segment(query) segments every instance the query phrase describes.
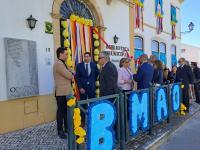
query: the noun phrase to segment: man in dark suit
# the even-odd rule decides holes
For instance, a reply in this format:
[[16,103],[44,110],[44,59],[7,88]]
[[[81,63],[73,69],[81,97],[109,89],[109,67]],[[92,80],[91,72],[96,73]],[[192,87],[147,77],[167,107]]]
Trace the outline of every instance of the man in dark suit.
[[193,84],[194,77],[191,69],[190,66],[186,65],[186,60],[184,58],[180,58],[178,62],[180,66],[178,67],[176,75],[177,75],[177,79],[180,83],[181,81],[184,86],[183,90],[182,91],[183,104],[187,107],[186,113],[190,112],[189,111],[189,84]]
[[200,88],[199,90],[200,82],[200,70],[197,65],[198,64],[194,62],[190,65],[192,65],[194,77],[195,78],[194,82],[194,86],[196,101],[196,103],[200,104]]
[[138,83],[138,90],[148,88],[150,87],[151,83],[153,77],[154,69],[152,65],[148,63],[148,56],[145,54],[143,54],[139,59],[141,63],[141,65],[138,69],[137,74],[134,74],[133,76],[134,80]]
[[111,62],[110,61],[109,53],[105,51],[102,51],[99,56],[99,63],[102,67],[102,69],[99,76],[100,86],[100,96],[103,96],[110,95],[118,93],[118,88],[117,84],[118,78],[118,74],[116,66]]
[[96,64],[92,62],[91,61],[91,54],[88,52],[87,51],[84,55],[84,62],[81,63],[77,65],[76,72],[76,77],[78,86],[80,93],[80,99],[83,100],[87,99],[94,98],[96,94],[96,88],[95,83],[97,78],[99,74],[99,71]]

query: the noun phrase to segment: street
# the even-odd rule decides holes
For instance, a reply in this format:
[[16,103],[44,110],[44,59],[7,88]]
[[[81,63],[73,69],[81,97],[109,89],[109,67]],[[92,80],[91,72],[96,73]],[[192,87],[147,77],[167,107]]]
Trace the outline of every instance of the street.
[[194,150],[199,150],[200,148],[200,112],[199,112],[191,119],[190,119],[182,126],[175,132],[172,135],[168,140],[168,141],[159,147],[158,150],[189,150],[187,149]]

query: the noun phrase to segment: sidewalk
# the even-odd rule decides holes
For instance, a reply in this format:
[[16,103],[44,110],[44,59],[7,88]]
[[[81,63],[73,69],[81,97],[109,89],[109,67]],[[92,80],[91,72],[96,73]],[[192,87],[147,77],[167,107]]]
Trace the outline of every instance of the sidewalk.
[[192,119],[186,120],[188,121],[175,132],[172,135],[167,142],[166,142],[157,149],[160,150],[189,150],[187,149],[194,150],[199,150],[200,148],[200,112],[198,112]]
[[[56,128],[56,124],[57,123],[54,122],[43,125],[41,125],[11,133],[0,135],[0,150],[7,150],[20,149],[25,150],[29,149],[34,150],[38,149],[49,150],[55,150],[59,149],[66,150],[67,148],[67,140],[63,140],[58,137],[57,134]],[[151,136],[147,134],[143,134],[134,139],[126,145],[127,150],[140,149],[149,149],[153,147],[163,138],[170,133],[171,133],[176,129],[182,125],[187,119],[192,117],[194,114],[200,110],[200,105],[197,104],[193,102],[191,105],[191,110],[189,114],[185,116],[180,116],[174,115],[171,119],[170,123],[161,123],[161,124],[154,127],[153,132]]]

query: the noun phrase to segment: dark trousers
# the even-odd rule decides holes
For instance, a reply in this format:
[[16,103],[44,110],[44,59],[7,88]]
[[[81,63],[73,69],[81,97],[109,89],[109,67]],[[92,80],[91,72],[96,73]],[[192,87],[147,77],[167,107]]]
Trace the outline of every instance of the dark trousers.
[[85,93],[84,94],[80,94],[80,99],[83,100],[94,98],[95,98],[95,94],[96,95],[94,88],[93,90],[89,89],[91,88],[90,85],[87,85],[86,89],[85,87],[84,90],[85,88]]
[[182,91],[182,95],[183,97],[182,96],[183,103],[187,108],[186,112],[189,112],[189,84],[184,84],[184,87]]
[[195,83],[194,86],[195,95],[196,99],[196,102],[200,103],[200,92],[199,85],[200,87],[199,83]]
[[[61,131],[67,130],[67,108],[66,101],[67,103],[66,96],[56,96],[57,106],[57,112],[56,116],[57,124],[57,130],[58,132]],[[64,128],[63,130],[63,126],[64,124]]]

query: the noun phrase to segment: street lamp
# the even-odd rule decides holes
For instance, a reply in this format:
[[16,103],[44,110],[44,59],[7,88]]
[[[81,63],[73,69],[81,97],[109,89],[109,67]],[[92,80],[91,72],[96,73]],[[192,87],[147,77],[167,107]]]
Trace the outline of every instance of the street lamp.
[[180,34],[184,34],[192,32],[194,29],[194,23],[192,22],[190,22],[189,26],[188,24],[189,31],[180,32],[182,33]]
[[26,19],[28,23],[29,27],[31,30],[34,29],[37,21],[31,14],[29,17],[29,18]]

